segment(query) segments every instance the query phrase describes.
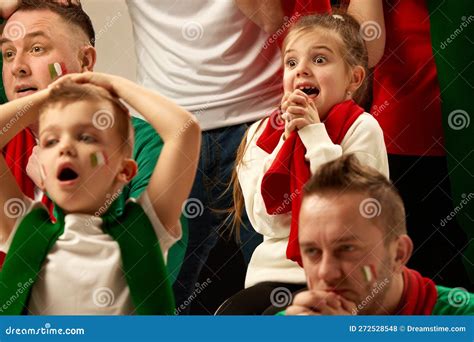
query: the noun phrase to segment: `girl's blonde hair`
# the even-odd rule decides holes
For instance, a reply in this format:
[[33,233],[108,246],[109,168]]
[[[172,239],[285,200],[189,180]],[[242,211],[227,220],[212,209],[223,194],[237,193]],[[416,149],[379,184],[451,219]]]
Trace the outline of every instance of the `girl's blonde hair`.
[[[293,25],[290,29],[282,44],[282,51],[284,51],[289,42],[300,34],[310,32],[316,29],[326,29],[338,33],[342,40],[341,53],[342,57],[348,68],[359,66],[363,67],[368,76],[368,55],[364,40],[360,32],[360,25],[353,17],[343,12],[338,11],[333,14],[319,14],[304,16]],[[244,208],[244,201],[237,174],[237,168],[242,164],[248,140],[254,139],[248,136],[248,129],[237,151],[235,165],[233,169],[231,180],[225,192],[232,190],[234,205],[225,211],[228,215],[223,225],[230,221],[231,225],[231,232],[235,232],[236,238],[239,241],[240,231],[240,227],[243,223],[242,218],[242,212]],[[368,86],[368,80],[366,76],[359,88],[354,92],[353,97],[354,101],[361,105],[365,99]],[[264,121],[263,119],[254,134],[256,134]]]

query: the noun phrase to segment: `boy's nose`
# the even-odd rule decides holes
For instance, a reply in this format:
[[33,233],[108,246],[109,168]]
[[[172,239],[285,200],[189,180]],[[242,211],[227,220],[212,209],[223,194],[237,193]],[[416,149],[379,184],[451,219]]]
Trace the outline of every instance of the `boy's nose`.
[[68,141],[64,141],[61,145],[60,150],[60,156],[69,156],[73,157],[76,156],[76,151],[72,143]]

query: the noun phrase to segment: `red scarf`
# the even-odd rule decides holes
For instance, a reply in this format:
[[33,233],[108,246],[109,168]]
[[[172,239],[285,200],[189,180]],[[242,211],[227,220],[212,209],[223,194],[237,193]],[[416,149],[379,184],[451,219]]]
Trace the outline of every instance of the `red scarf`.
[[437,301],[438,294],[434,282],[430,279],[422,276],[416,271],[405,267],[403,271],[404,289],[396,314],[399,315],[431,315],[433,309]]
[[[262,182],[261,191],[268,214],[273,215],[286,213],[291,211],[292,216],[289,240],[286,253],[288,259],[298,262],[302,266],[298,237],[298,220],[301,203],[302,188],[311,176],[309,162],[305,160],[306,149],[297,133],[293,131],[283,144],[271,166],[264,176]],[[334,144],[340,144],[353,123],[364,111],[352,99],[333,106],[324,122],[328,135]],[[266,126],[256,144],[269,154],[273,152],[284,132],[284,121],[278,117],[281,111],[277,110],[272,113]]]

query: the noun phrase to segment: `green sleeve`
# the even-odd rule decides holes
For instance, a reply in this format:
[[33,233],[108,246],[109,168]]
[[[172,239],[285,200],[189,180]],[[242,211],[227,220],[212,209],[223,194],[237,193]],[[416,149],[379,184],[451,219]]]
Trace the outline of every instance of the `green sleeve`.
[[[138,173],[134,178],[123,190],[122,196],[124,202],[129,198],[138,198],[147,187],[159,156],[163,147],[163,141],[150,124],[141,119],[132,116],[132,122],[135,132],[135,139],[133,157],[138,165]],[[185,217],[181,215],[181,221],[183,236],[177,243],[175,243],[168,253],[167,269],[171,277],[171,284],[175,280],[180,270],[186,249],[188,237],[187,221]]]
[[463,289],[457,288],[448,288],[440,286],[436,286],[438,293],[438,299],[433,310],[432,315],[474,315],[474,294],[470,293]]

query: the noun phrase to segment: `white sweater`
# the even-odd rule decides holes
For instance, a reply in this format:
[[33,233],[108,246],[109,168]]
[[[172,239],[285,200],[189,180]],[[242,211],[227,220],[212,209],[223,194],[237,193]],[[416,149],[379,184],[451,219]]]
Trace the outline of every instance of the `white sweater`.
[[[297,263],[286,258],[286,252],[290,230],[291,218],[291,213],[276,215],[267,214],[265,205],[260,191],[262,179],[265,173],[269,168],[284,142],[282,137],[271,155],[267,153],[255,144],[266,125],[264,121],[256,135],[256,131],[261,121],[253,124],[249,130],[246,149],[242,162],[238,169],[238,177],[242,190],[248,216],[254,229],[264,237],[264,241],[257,247],[252,256],[246,276],[245,287],[247,288],[261,282],[268,281],[288,283],[306,283],[304,271]],[[309,162],[312,175],[323,164],[339,157],[344,153],[354,153],[361,162],[375,168],[388,177],[389,173],[387,154],[384,142],[382,129],[372,115],[364,113],[352,124],[340,145],[334,144],[330,139],[323,123],[309,125],[298,131],[300,137],[307,150],[305,157]]]

